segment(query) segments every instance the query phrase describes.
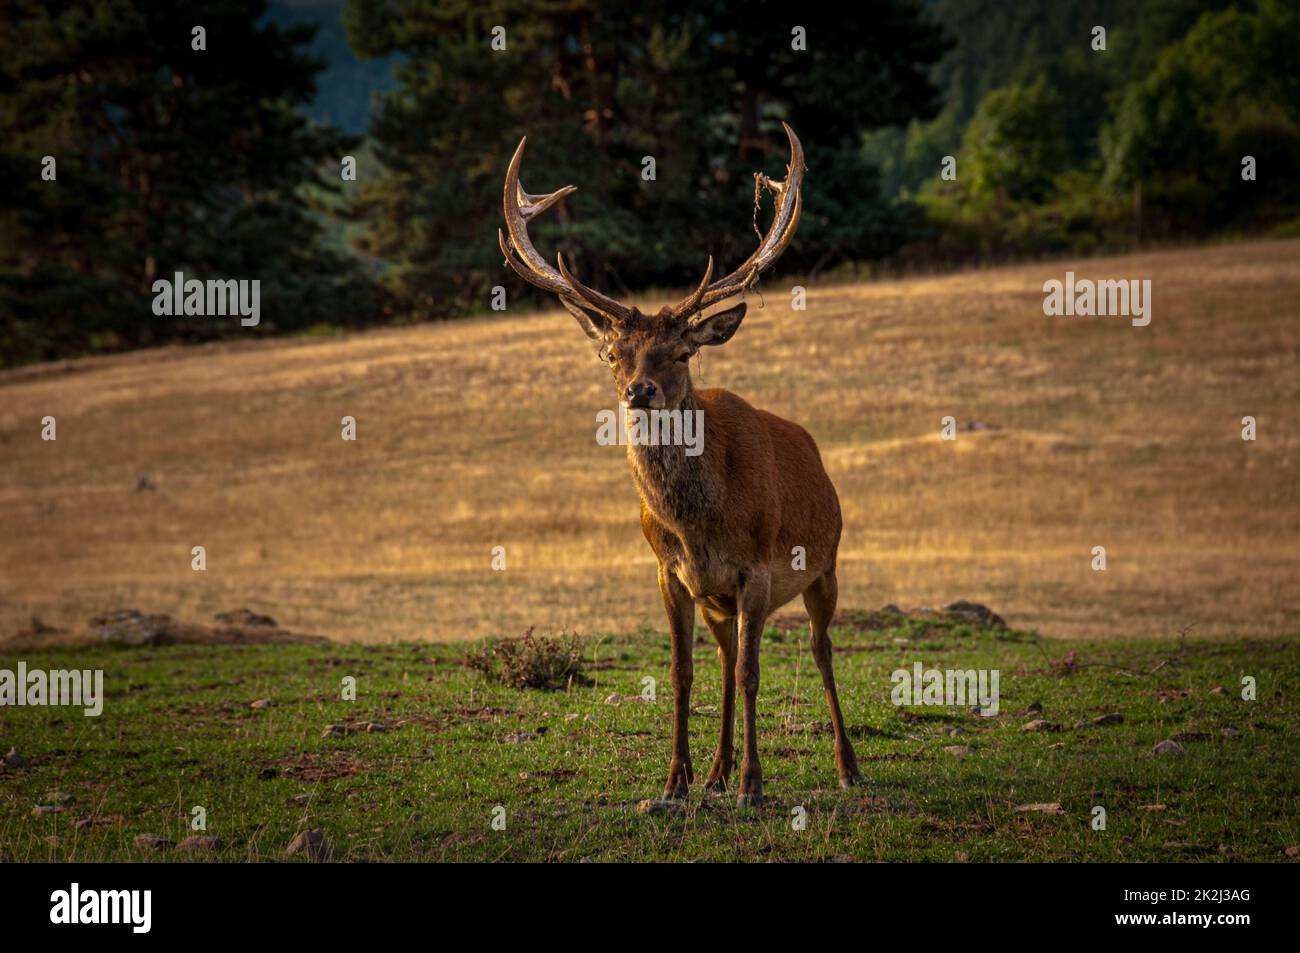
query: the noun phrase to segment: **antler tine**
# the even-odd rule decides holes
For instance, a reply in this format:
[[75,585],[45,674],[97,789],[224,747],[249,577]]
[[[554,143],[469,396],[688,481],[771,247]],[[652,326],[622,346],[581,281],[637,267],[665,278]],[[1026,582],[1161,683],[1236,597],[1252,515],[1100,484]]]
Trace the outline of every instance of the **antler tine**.
[[519,277],[536,286],[557,294],[565,294],[569,293],[560,281],[553,282],[544,275],[533,271],[520,260],[502,231],[498,228],[499,243],[505,262]]
[[783,126],[788,138],[791,155],[785,180],[773,180],[761,173],[754,173],[755,181],[775,194],[775,214],[767,233],[756,249],[743,264],[730,274],[708,286],[699,297],[694,307],[701,309],[747,290],[762,272],[772,265],[788,246],[796,230],[802,209],[801,187],[806,167],[803,148],[797,136],[788,124],[783,122]]
[[527,231],[527,221],[575,190],[574,186],[567,186],[548,195],[534,196],[525,192],[519,182],[519,173],[526,141],[523,136],[508,167],[503,196],[503,208],[506,227],[510,240],[508,248],[503,235],[498,234],[507,263],[522,277],[531,283],[554,293],[571,293],[558,272],[543,259],[533,246]]
[[567,271],[560,256],[558,272],[537,252],[531,241],[527,228],[528,221],[576,190],[575,186],[566,186],[550,194],[536,195],[525,192],[518,180],[526,141],[523,136],[508,167],[503,194],[503,209],[507,233],[499,232],[499,242],[507,264],[521,277],[544,290],[573,299],[580,299],[617,321],[626,321],[631,315],[631,309],[578,282]]
[[714,265],[713,258],[710,254],[703,279],[695,291],[670,309],[679,318],[688,316],[699,308],[700,302],[709,284],[713,273]]
[[580,297],[592,306],[622,321],[628,320],[631,316],[631,309],[617,301],[581,283],[567,268],[562,253],[557,253],[557,260],[562,278],[570,286],[571,291],[567,294],[571,297]]

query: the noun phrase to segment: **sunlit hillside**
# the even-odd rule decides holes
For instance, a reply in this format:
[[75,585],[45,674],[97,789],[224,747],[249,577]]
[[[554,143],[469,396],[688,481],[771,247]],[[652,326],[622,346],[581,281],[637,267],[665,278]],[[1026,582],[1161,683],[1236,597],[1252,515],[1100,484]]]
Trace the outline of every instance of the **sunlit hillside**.
[[[694,362],[696,386],[724,386],[812,431],[841,497],[846,522],[839,569],[842,608],[935,605],[963,597],[988,604],[1015,625],[1061,636],[1154,635],[1275,634],[1300,628],[1300,240],[1012,267],[930,279],[810,288],[806,311],[791,310],[788,277],[768,276],[736,340]],[[572,318],[561,312],[452,323],[346,337],[161,350],[0,374],[0,633],[29,628],[32,619],[76,633],[98,612],[127,606],[196,621],[244,605],[298,631],[364,640],[459,639],[538,628],[588,633],[663,625],[652,556],[639,531],[636,497],[621,449],[596,445],[596,412],[615,403],[610,379]],[[1151,278],[1154,316],[1145,329],[1120,318],[1045,317],[1042,283],[1069,270],[1087,278]],[[955,442],[940,439],[941,419],[950,415],[962,425]],[[344,415],[357,418],[357,442],[339,438]],[[1258,419],[1258,440],[1240,439],[1244,415]],[[191,548],[206,546],[207,571],[191,570]],[[57,441],[41,441],[41,419],[57,418]],[[1107,571],[1092,571],[1093,547],[1106,547]],[[506,547],[506,571],[491,569],[494,546]]]

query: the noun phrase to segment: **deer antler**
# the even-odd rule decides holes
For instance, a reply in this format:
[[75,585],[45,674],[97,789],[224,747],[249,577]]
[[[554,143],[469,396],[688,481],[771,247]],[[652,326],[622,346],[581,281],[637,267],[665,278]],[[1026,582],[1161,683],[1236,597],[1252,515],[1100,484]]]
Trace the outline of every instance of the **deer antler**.
[[528,221],[576,190],[575,186],[566,186],[550,194],[534,195],[525,192],[519,182],[519,174],[526,141],[526,136],[520,142],[508,168],[504,189],[503,204],[505,222],[509,237],[499,229],[499,243],[507,264],[523,279],[536,286],[577,303],[585,303],[620,324],[631,320],[632,309],[580,283],[566,267],[562,255],[558,256],[559,272],[546,262],[533,246],[527,228]]
[[790,126],[782,122],[789,141],[791,156],[784,181],[773,180],[761,173],[753,173],[757,184],[771,190],[775,196],[775,214],[769,230],[757,248],[739,268],[717,281],[710,283],[714,262],[710,257],[704,278],[697,290],[673,307],[673,312],[680,318],[686,318],[695,312],[747,290],[760,273],[772,265],[788,246],[795,232],[802,209],[801,186],[806,167],[802,145]]

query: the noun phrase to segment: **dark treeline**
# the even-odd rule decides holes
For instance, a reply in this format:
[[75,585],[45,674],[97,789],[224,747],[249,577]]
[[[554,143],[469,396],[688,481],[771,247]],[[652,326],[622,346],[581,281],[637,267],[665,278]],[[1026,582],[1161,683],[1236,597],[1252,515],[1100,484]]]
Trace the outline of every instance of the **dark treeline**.
[[[522,184],[536,194],[574,183],[579,191],[536,225],[536,240],[547,255],[561,245],[586,281],[617,293],[650,285],[697,283],[710,252],[722,267],[738,265],[753,249],[754,170],[780,175],[788,154],[779,120],[788,119],[805,142],[810,169],[799,236],[783,267],[813,267],[824,258],[867,258],[886,254],[906,238],[906,218],[881,198],[877,169],[861,148],[869,130],[934,115],[941,104],[928,73],[948,47],[942,29],[909,0],[878,1],[860,27],[848,28],[841,13],[804,8],[796,19],[807,35],[806,50],[791,25],[789,4],[757,0],[558,4],[545,0],[511,3],[509,16],[479,0],[434,0],[393,4],[380,0],[350,0],[344,17],[354,48],[368,55],[402,54],[398,90],[382,98],[370,132],[385,174],[361,184],[357,213],[372,225],[363,242],[366,252],[393,264],[392,289],[407,306],[428,317],[486,301],[489,286],[503,283],[522,295],[524,286],[503,270],[496,240],[505,167],[522,133],[530,137]],[[505,25],[506,50],[494,52],[488,43],[494,25]],[[647,156],[654,161],[654,180],[644,177]]]
[[[0,357],[5,364],[181,340],[196,340],[243,331],[238,319],[154,314],[154,282],[180,273],[202,279],[261,280],[262,332],[375,315],[378,291],[353,255],[326,246],[316,209],[339,183],[339,157],[356,145],[331,129],[314,125],[294,107],[311,100],[318,64],[299,53],[311,32],[258,25],[266,6],[257,0],[203,0],[181,4],[140,0],[20,0],[0,6],[0,277]],[[204,26],[203,50],[195,50],[194,26]]]
[[[504,168],[522,133],[530,137],[522,182],[535,193],[574,183],[580,190],[533,227],[541,251],[564,250],[585,280],[612,293],[697,282],[709,253],[728,271],[754,247],[754,170],[780,175],[787,156],[780,121],[789,120],[808,149],[804,220],[781,271],[816,275],[875,261],[937,265],[987,258],[1124,248],[1138,242],[1237,233],[1300,234],[1300,5],[1293,0],[1007,0],[878,0],[857,12],[752,0],[705,3],[523,0],[352,0],[325,13],[342,19],[351,55],[393,63],[394,78],[374,100],[364,141],[307,118],[323,63],[306,54],[313,30],[284,24],[261,0],[193,0],[185,5],[137,0],[16,0],[0,11],[0,364],[183,340],[435,318],[485,309],[493,285],[506,285],[511,303],[534,298],[503,266],[496,242]],[[178,272],[200,279],[260,279],[262,321],[254,330],[222,317],[154,314],[154,282]],[[344,103],[314,113],[342,116],[358,101],[355,89]],[[356,181],[341,179],[343,156],[356,157]],[[194,49],[194,26],[205,27],[204,49]]]

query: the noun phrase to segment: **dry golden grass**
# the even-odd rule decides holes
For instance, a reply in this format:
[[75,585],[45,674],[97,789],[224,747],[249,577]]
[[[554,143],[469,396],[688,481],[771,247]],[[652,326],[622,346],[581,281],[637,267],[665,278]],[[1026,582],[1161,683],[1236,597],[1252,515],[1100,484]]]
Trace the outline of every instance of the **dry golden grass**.
[[[806,312],[791,311],[781,278],[769,278],[736,340],[695,362],[696,386],[724,386],[812,431],[841,496],[846,522],[839,572],[842,606],[926,605],[963,597],[988,603],[1014,624],[1061,636],[1164,635],[1198,622],[1197,636],[1300,633],[1296,407],[1300,407],[1300,241],[1286,241],[1014,267],[937,278],[812,289]],[[0,374],[0,634],[25,627],[32,615],[75,632],[96,612],[129,606],[195,621],[244,604],[296,630],[362,640],[453,639],[520,631],[526,626],[596,632],[665,624],[622,450],[595,444],[595,412],[614,403],[611,382],[571,318],[561,313],[454,323],[341,337],[157,351]],[[1155,314],[1149,327],[1133,329],[1125,318],[1045,318],[1041,284],[1071,268],[1081,277],[1152,278]],[[996,425],[943,442],[938,433],[943,415]],[[190,547],[207,546],[208,571],[190,571]],[[1258,417],[1259,441],[1240,440],[1240,418]],[[341,416],[358,418],[358,442],[340,440]],[[1090,571],[1091,547],[1107,547],[1108,572]],[[58,441],[40,441],[42,416],[58,418]],[[493,546],[507,546],[508,571],[489,569]],[[144,474],[157,490],[135,490]]]

